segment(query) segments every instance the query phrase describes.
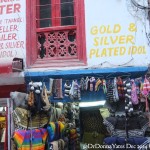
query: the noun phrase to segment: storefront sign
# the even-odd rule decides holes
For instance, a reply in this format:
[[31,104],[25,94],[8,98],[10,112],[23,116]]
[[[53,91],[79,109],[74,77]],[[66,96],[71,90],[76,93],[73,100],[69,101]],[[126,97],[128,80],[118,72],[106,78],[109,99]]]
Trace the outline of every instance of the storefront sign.
[[26,56],[26,34],[26,30],[25,3],[27,1],[17,0],[0,0],[0,66],[4,66],[8,64],[12,64],[14,58],[20,58],[24,60],[25,60]]
[[[116,0],[110,3],[108,0],[95,0],[94,2],[90,0],[85,0],[86,27],[86,36],[88,64],[91,66],[96,65],[102,67],[106,67],[129,66],[136,66],[138,65],[143,66],[147,66],[150,62],[150,51],[148,45],[149,41],[147,36],[149,28],[149,23],[147,19],[145,19],[146,11],[143,15],[143,19],[132,15],[131,14],[134,9],[131,5],[129,6],[126,1],[118,1]],[[129,8],[130,7],[130,11]]]

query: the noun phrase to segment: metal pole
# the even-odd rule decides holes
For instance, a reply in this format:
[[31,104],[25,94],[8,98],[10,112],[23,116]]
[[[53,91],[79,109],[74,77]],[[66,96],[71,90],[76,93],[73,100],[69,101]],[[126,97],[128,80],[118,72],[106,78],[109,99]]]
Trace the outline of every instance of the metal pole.
[[10,128],[11,130],[10,125],[10,103],[9,98],[7,98],[7,102],[8,114],[7,112],[8,117],[7,115],[8,121],[8,131],[7,129],[8,133],[8,150],[10,150]]

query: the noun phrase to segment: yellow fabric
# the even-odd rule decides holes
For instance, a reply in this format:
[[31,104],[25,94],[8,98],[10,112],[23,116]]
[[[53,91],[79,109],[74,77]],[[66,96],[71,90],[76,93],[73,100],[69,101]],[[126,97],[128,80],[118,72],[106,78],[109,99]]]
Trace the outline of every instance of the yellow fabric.
[[0,117],[0,122],[1,122],[5,121],[5,117]]

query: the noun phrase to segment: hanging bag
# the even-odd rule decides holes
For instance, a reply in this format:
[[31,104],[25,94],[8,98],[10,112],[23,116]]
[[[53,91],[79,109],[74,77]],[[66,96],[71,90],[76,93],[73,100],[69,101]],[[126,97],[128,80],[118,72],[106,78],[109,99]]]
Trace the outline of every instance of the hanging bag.
[[43,102],[47,105],[43,106],[43,110],[46,111],[48,111],[49,110],[51,106],[48,98],[46,86],[44,84],[43,89],[43,90],[41,94],[42,94],[42,98]]

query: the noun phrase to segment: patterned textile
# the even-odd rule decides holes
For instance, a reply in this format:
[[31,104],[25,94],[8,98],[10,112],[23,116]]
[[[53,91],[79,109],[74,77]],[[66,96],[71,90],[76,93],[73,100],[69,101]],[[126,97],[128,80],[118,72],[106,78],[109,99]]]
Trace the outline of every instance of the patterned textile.
[[64,93],[66,94],[63,94],[67,97],[69,97],[69,93],[71,88],[71,85],[68,80],[67,80],[64,85]]
[[103,119],[101,115],[99,110],[94,110],[90,111],[81,111],[80,114],[81,124],[84,132],[94,132],[106,134],[107,132],[107,131],[104,125],[103,124]]
[[[28,122],[29,112],[25,109],[17,107],[16,107],[14,111],[13,112],[13,117],[15,125],[18,128],[22,128],[27,129]],[[36,115],[32,116],[30,121],[29,122],[29,129],[32,128],[42,127],[46,124],[47,124],[49,119],[47,114],[43,112],[44,113],[40,112],[39,114],[37,113]]]
[[123,83],[122,79],[119,77],[117,79],[117,86],[119,98],[121,100],[125,100],[125,95]]
[[63,98],[62,89],[62,79],[54,79],[53,84],[53,93],[54,99],[62,99]]
[[107,92],[106,97],[107,101],[110,101],[108,102],[112,103],[114,102],[113,91],[113,83],[110,82],[112,81],[108,81],[106,85],[107,87]]
[[137,92],[135,81],[132,79],[131,81],[132,85],[131,92],[131,100],[133,105],[137,105],[139,102]]
[[150,84],[149,80],[145,77],[143,85],[143,92],[142,92],[146,97],[150,91]]
[[149,105],[148,98],[150,90],[150,83],[146,76],[145,77],[143,85],[142,93],[143,97],[144,95],[145,101],[146,106],[145,111],[148,112],[150,111],[149,109]]
[[63,138],[64,134],[64,130],[65,128],[64,124],[59,121],[57,122],[50,122],[48,126],[47,125],[48,137],[48,141],[51,142],[55,140],[59,140],[57,139]]
[[126,79],[128,80],[123,81],[125,92],[125,110],[128,114],[129,113],[133,112],[133,107],[131,99],[131,83],[130,79]]
[[116,76],[113,81],[113,94],[114,100],[115,102],[119,101],[119,97],[117,85],[117,81]]
[[90,91],[95,91],[95,86],[96,82],[95,77],[91,77],[90,80]]
[[[148,119],[147,119],[142,116],[138,117],[137,116],[129,118],[128,123],[128,136],[131,137],[144,137],[146,129],[148,128]],[[104,124],[106,125],[107,129],[111,136],[126,137],[125,124],[125,117],[109,117],[105,119],[104,120]]]
[[72,84],[69,94],[71,99],[74,100],[81,100],[80,86],[81,85],[79,85],[77,80],[73,80],[72,83]]
[[[142,130],[138,129],[132,129],[134,130],[129,130],[128,133],[128,135],[130,138],[135,137],[144,137],[144,132]],[[112,133],[112,136],[122,137],[126,137],[127,134],[125,130],[121,130],[117,129]]]
[[[147,147],[150,142],[150,140],[149,139],[144,137],[142,138],[126,138],[128,139],[117,137],[108,137],[104,139],[104,144],[109,145],[109,146],[108,150],[120,150],[124,149],[131,150],[137,149],[135,150],[147,150]],[[116,145],[116,146],[112,146],[115,145]],[[118,148],[117,146],[118,145]]]
[[13,138],[15,142],[17,145],[17,150],[31,150],[29,149],[38,150],[44,150],[45,148],[45,142],[48,134],[46,129],[42,128],[38,129],[30,130],[19,130],[14,132],[14,134]]

